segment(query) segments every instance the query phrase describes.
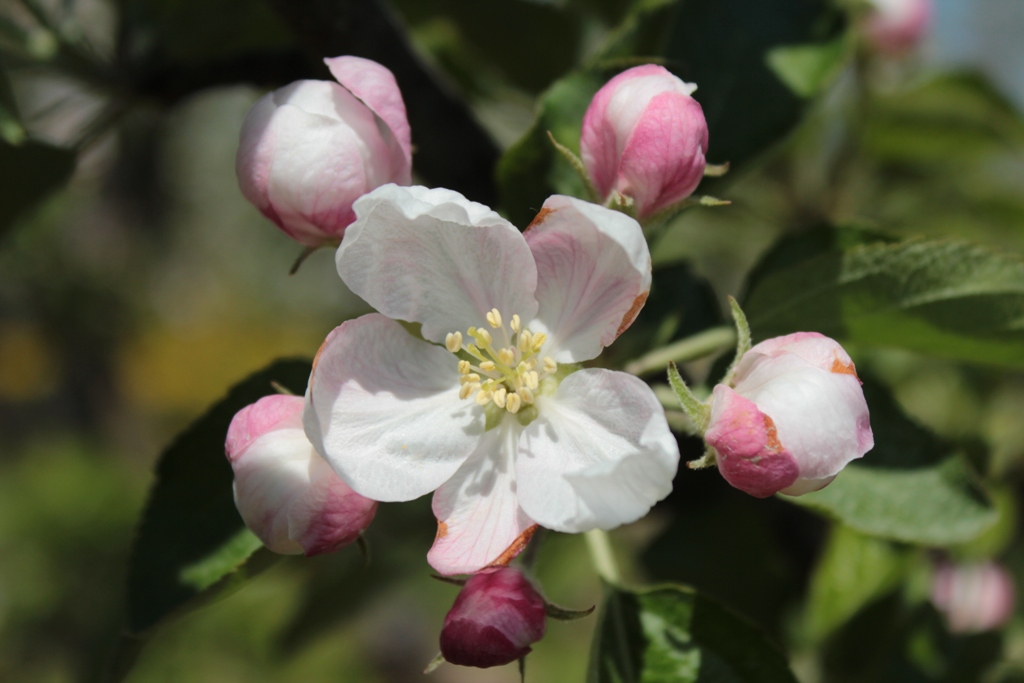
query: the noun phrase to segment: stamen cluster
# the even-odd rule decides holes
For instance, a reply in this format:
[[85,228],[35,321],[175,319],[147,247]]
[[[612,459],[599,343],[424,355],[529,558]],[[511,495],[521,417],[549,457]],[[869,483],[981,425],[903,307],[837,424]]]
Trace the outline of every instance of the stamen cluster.
[[499,311],[495,308],[486,314],[487,323],[505,344],[496,348],[494,335],[485,328],[470,327],[466,334],[476,343],[468,343],[463,350],[463,334],[457,331],[446,335],[445,345],[449,352],[456,353],[464,351],[478,362],[462,359],[458,365],[461,386],[459,397],[466,400],[472,396],[477,404],[483,406],[493,403],[499,408],[515,414],[525,405],[533,405],[540,382],[557,371],[557,363],[549,356],[539,357],[548,338],[544,332],[533,333],[523,326],[519,315],[513,315],[507,329]]

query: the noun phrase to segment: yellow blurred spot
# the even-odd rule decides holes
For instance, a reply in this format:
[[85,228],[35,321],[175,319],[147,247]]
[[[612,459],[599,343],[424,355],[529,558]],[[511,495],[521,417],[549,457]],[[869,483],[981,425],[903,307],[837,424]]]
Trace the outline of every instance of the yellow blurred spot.
[[53,391],[59,378],[59,370],[56,359],[40,330],[30,323],[9,321],[0,324],[0,400],[11,402],[23,402],[41,399]]
[[157,328],[148,330],[121,354],[119,372],[119,385],[128,401],[154,412],[194,412],[221,398],[231,386],[278,358],[291,357],[313,358],[327,331],[317,326],[288,325],[270,326],[243,321],[223,321],[184,328]]

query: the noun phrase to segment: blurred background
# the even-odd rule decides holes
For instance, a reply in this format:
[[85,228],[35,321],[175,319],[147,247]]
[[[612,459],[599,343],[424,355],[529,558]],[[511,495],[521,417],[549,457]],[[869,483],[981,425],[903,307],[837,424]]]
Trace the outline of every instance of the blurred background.
[[[408,101],[436,97],[441,104],[413,117],[414,169],[424,184],[450,186],[492,206],[507,201],[493,181],[493,163],[534,125],[538,95],[599,53],[643,0],[395,0],[391,3],[152,0],[0,0],[0,450],[0,681],[99,681],[125,623],[125,582],[132,538],[163,447],[233,384],[279,357],[311,357],[332,327],[367,309],[340,283],[330,250],[315,252],[293,277],[287,273],[301,249],[262,218],[237,190],[233,163],[242,119],[250,105],[268,89],[299,78],[326,78],[317,56],[347,52],[373,57],[395,70]],[[936,0],[929,33],[913,52],[841,71],[807,105],[801,119],[712,189],[733,206],[690,211],[660,233],[652,248],[658,267],[694,281],[689,333],[722,321],[726,295],[742,293],[746,276],[775,240],[822,221],[853,223],[893,234],[961,237],[1010,253],[1024,254],[1024,3],[1019,0]],[[673,493],[650,517],[613,535],[631,577],[691,583],[756,621],[787,650],[801,680],[1024,680],[1024,618],[1016,617],[1002,635],[941,640],[902,630],[897,651],[879,654],[870,635],[836,637],[836,628],[855,629],[866,611],[895,610],[894,590],[926,593],[928,551],[833,534],[822,519],[780,500],[755,501],[727,487],[715,473],[682,470]],[[330,557],[281,561],[237,593],[164,625],[142,651],[129,681],[420,681],[456,588],[430,580],[425,555],[434,535],[427,502],[400,509],[385,506],[369,540],[385,547],[374,563],[391,562],[369,582],[354,547]],[[1000,556],[1024,579],[1024,548],[1013,542],[1024,441],[1024,374],[900,350],[853,348],[859,366],[885,380],[902,410],[940,436],[984,449],[984,473],[999,480],[1006,522],[974,546],[957,550],[965,559]],[[581,538],[549,534],[540,552],[536,573],[550,600],[579,609],[599,601],[600,591]],[[593,620],[551,624],[528,663],[531,681],[584,680]],[[825,560],[829,551],[867,553],[875,571],[849,578],[857,595],[845,615],[814,572]],[[447,666],[431,674],[435,681],[514,681],[514,666],[480,672]],[[712,129],[709,162],[735,161],[721,153]],[[711,369],[707,361],[687,368],[699,382]],[[698,457],[701,445],[683,438],[684,457]],[[310,27],[326,11],[336,23]],[[731,112],[753,120],[759,110]]]

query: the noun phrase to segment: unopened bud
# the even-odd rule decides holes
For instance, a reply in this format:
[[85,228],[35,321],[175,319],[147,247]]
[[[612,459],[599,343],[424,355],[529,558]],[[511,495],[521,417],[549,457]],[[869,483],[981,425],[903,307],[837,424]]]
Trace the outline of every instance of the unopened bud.
[[545,632],[545,604],[543,599],[519,570],[510,566],[473,575],[465,584],[445,618],[440,640],[440,648],[445,660],[453,664],[484,668],[506,664],[521,658],[531,651],[530,645],[540,640]]

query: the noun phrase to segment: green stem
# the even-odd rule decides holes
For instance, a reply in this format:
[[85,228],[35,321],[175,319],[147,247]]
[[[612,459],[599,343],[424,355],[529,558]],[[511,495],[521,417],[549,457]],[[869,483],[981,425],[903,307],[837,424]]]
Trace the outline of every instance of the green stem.
[[626,364],[625,371],[631,374],[639,376],[658,371],[663,372],[670,362],[685,362],[703,357],[735,344],[736,334],[734,328],[723,326],[708,329],[664,347],[656,349],[637,359]]
[[607,532],[600,529],[594,529],[584,533],[593,564],[597,572],[605,581],[615,584],[621,583],[621,576],[618,568]]

